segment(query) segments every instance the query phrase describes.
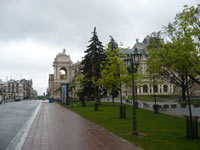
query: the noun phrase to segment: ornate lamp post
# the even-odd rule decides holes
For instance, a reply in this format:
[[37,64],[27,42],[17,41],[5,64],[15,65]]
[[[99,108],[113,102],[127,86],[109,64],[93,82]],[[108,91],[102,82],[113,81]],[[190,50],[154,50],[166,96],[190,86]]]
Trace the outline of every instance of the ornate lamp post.
[[137,71],[138,66],[139,66],[141,58],[141,54],[142,53],[138,52],[137,47],[132,54],[127,55],[127,57],[124,61],[128,70],[130,70],[130,71],[132,75],[132,92],[133,108],[133,130],[132,134],[134,135],[138,135],[137,128],[136,112],[136,108],[135,95],[134,78],[134,73],[138,72]]

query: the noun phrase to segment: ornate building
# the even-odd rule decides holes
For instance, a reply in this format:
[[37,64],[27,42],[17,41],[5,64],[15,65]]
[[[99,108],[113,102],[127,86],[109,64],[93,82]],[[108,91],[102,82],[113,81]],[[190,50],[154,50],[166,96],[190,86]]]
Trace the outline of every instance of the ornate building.
[[[146,72],[147,67],[148,51],[147,47],[149,38],[148,36],[142,41],[144,42],[139,42],[138,38],[137,40],[136,38],[136,43],[132,48],[124,49],[120,48],[123,53],[126,54],[131,54],[136,49],[142,54],[141,61],[138,70],[141,74],[145,74]],[[176,93],[174,85],[167,82],[162,82],[162,84],[159,84],[154,86],[155,90],[155,94],[160,95],[169,95],[174,94]],[[141,85],[137,87],[137,94],[140,95],[153,95],[153,87],[152,87],[147,79],[143,79],[142,83]],[[130,95],[132,93],[131,88],[123,88],[122,90],[122,94],[125,96],[127,92]]]
[[[56,57],[53,63],[54,70],[54,74],[49,74],[49,85],[47,91],[49,97],[53,97],[55,99],[60,99],[61,97],[61,86],[62,84],[66,84],[68,85],[73,82],[75,77],[79,74],[82,67],[80,62],[73,64],[71,60],[69,55],[67,55],[65,50],[64,48],[63,53],[59,53]],[[119,48],[123,53],[128,54],[132,53],[136,48],[142,55],[141,61],[138,70],[140,73],[145,74],[146,72],[147,67],[148,51],[147,47],[149,39],[148,35],[141,43],[137,38],[135,45],[131,48],[126,49],[122,48]],[[156,96],[157,95],[166,95],[181,94],[180,92],[181,90],[174,85],[168,82],[163,82],[159,84],[154,86]],[[152,87],[147,79],[143,79],[142,83],[141,85],[137,87],[137,94],[140,95],[153,95],[153,87]],[[194,84],[194,85],[190,91],[191,91],[191,95],[194,96],[200,95],[200,85]],[[132,94],[131,88],[124,87],[123,86],[122,91],[123,96],[129,95],[133,95]]]
[[62,85],[66,85],[67,90],[68,88],[68,87],[72,80],[73,76],[72,62],[70,57],[71,56],[66,54],[66,50],[64,48],[63,52],[58,54],[54,60],[53,64],[54,70],[54,74],[49,74],[49,80],[48,95],[49,97],[53,97],[55,99],[60,99],[61,97],[61,91],[62,91],[61,87]]

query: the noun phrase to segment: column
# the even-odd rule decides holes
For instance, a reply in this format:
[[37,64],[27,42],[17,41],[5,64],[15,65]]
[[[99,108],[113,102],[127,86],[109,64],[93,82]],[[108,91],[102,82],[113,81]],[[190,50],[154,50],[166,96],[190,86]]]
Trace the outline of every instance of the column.
[[150,94],[150,88],[151,88],[148,84],[147,86],[148,90],[147,88],[147,94]]

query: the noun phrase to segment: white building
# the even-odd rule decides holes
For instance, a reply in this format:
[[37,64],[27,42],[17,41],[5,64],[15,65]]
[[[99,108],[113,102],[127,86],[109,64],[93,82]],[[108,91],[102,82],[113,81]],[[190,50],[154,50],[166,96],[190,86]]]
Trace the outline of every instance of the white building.
[[11,100],[9,99],[15,99],[17,97],[21,97],[19,98],[24,99],[24,92],[25,94],[24,86],[21,82],[20,84],[20,81],[12,80],[10,80],[5,83],[4,84],[3,88],[5,96],[5,99]]
[[[121,49],[122,52],[126,54],[131,54],[136,49],[142,54],[141,61],[138,70],[140,73],[145,74],[146,72],[147,67],[148,51],[147,47],[148,43],[148,37],[147,37],[142,41],[144,42],[139,42],[138,38],[137,40],[136,38],[136,43],[130,50],[129,48],[125,50]],[[166,82],[163,81],[162,84],[159,84],[154,86],[156,96],[157,95],[169,95],[176,94],[175,87],[173,84]],[[140,95],[153,95],[153,87],[152,87],[147,79],[143,79],[142,84],[141,86],[137,87],[137,94]],[[131,88],[124,88],[123,87],[122,92],[124,96],[127,91],[130,95],[132,93]]]

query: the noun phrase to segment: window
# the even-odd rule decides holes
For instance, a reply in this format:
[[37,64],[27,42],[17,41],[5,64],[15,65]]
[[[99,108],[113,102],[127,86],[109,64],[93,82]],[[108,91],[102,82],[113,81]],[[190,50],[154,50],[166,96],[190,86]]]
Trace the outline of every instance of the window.
[[155,84],[153,88],[155,93],[158,92],[158,86],[156,85]]
[[144,85],[143,88],[143,93],[147,93],[148,89],[147,85]]
[[168,86],[166,85],[164,85],[163,89],[164,87],[164,91],[165,93],[168,92]]

